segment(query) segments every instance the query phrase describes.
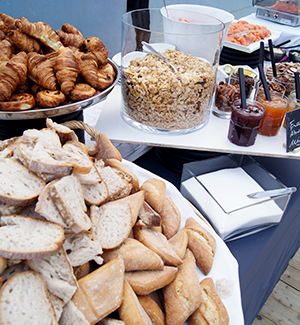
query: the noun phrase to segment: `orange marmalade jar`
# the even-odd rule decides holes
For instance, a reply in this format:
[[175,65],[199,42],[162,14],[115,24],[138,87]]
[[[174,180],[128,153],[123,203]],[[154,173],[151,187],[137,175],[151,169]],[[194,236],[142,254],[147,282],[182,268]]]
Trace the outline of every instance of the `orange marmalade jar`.
[[284,96],[279,96],[271,93],[271,101],[268,101],[264,95],[258,96],[257,101],[261,103],[266,109],[264,118],[263,119],[261,125],[259,129],[259,134],[267,136],[273,136],[277,135],[281,126],[287,110],[288,104],[288,98]]

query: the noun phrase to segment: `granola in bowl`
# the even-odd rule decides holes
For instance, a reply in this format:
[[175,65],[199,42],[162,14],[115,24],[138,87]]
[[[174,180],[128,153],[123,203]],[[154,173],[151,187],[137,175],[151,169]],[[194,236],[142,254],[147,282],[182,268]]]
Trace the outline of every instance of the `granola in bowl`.
[[141,58],[137,58],[131,61],[128,67],[123,69],[122,80],[123,109],[130,118],[140,123],[157,129],[168,130],[176,130],[193,128],[205,122],[208,116],[208,112],[212,94],[214,89],[216,73],[211,65],[208,61],[174,50],[168,49],[162,54],[177,68],[178,72],[174,73],[166,63],[154,54],[148,54]]

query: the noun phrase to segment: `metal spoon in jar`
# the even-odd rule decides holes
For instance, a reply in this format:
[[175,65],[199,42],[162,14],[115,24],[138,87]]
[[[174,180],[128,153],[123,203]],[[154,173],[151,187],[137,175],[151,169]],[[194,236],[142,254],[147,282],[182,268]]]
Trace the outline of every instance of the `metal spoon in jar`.
[[143,46],[143,50],[147,53],[151,53],[156,55],[160,58],[172,68],[173,72],[178,72],[178,71],[174,65],[170,62],[161,54],[154,49],[151,45],[144,41],[142,41]]

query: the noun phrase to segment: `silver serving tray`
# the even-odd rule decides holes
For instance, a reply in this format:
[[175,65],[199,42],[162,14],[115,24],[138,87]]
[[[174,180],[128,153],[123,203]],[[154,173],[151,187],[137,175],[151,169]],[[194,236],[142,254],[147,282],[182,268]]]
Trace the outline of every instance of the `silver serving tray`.
[[30,110],[20,111],[0,111],[0,120],[24,120],[45,118],[64,115],[67,114],[82,110],[91,106],[105,99],[107,96],[113,89],[118,82],[120,76],[120,72],[118,67],[112,60],[108,59],[108,60],[113,66],[116,72],[116,76],[113,84],[100,93],[87,99],[69,104],[60,106],[53,108],[34,109]]

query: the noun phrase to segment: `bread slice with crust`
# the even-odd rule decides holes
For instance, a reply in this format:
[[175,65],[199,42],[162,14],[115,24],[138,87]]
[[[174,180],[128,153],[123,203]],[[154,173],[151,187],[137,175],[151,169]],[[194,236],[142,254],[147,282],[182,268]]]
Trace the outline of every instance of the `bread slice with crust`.
[[59,324],[62,325],[70,325],[68,324],[77,325],[90,325],[90,323],[86,318],[82,312],[76,307],[74,303],[71,300],[64,306],[61,317],[59,320]]
[[45,282],[47,288],[51,293],[55,295],[66,303],[70,300],[77,289],[77,281],[74,275],[72,267],[68,259],[65,251],[63,247],[59,247],[61,248],[56,252],[54,252],[43,257],[26,261],[26,262],[31,269],[39,273],[43,278]]
[[[30,205],[35,202],[40,193],[45,186],[45,182],[33,173],[29,171],[26,167],[17,161],[11,158],[4,158],[0,160],[0,202],[12,205],[25,206]],[[9,174],[12,177],[8,177]]]
[[28,271],[17,274],[11,277],[3,286],[0,292],[0,322],[2,325],[17,324],[23,325],[32,324],[49,325],[47,324],[58,325],[55,312],[49,297],[46,287],[42,278],[39,274],[33,271]]
[[58,135],[62,144],[70,140],[73,140],[78,141],[78,138],[75,132],[71,129],[61,124],[59,124],[53,121],[52,119],[48,118],[46,120],[46,124],[47,128],[53,129]]
[[18,259],[31,259],[40,257],[46,255],[59,249],[64,240],[64,230],[62,226],[47,221],[19,215],[11,215],[9,216],[2,216],[0,220],[0,255],[5,258]]
[[82,187],[77,177],[73,174],[68,176],[63,177],[56,182],[54,182],[50,187],[50,191],[52,199],[63,218],[67,226],[71,228],[73,232],[78,233],[83,231],[87,231],[91,228],[92,224],[90,218],[85,212],[87,208],[85,204]]
[[92,230],[93,238],[101,243],[102,249],[113,249],[123,243],[129,235],[137,219],[140,208],[144,198],[144,191],[139,191],[124,198],[102,204],[100,207],[92,205],[90,209],[90,215],[92,222]]

